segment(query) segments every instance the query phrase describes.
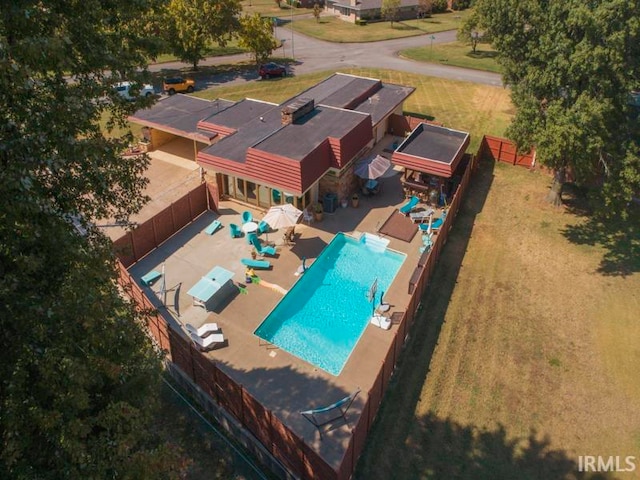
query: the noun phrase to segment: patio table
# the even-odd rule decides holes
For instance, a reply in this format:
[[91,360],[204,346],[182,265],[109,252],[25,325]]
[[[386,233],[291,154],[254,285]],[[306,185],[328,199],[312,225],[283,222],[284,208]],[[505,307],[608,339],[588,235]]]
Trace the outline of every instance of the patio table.
[[231,272],[221,267],[216,266],[198,281],[187,293],[189,295],[193,297],[194,304],[199,304],[204,305],[219,291],[223,288],[225,284],[231,280],[234,274]]
[[255,222],[248,222],[243,224],[241,228],[242,230],[245,234],[252,233],[256,232],[258,229],[258,224]]

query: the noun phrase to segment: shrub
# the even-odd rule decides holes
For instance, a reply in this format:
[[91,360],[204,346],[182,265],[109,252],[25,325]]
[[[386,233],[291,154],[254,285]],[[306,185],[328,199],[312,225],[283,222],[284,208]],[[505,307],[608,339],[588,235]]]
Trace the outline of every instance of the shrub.
[[432,13],[443,13],[447,11],[448,7],[447,0],[433,0],[432,9]]
[[363,26],[367,25],[367,20],[365,19],[356,19],[355,22],[356,25]]

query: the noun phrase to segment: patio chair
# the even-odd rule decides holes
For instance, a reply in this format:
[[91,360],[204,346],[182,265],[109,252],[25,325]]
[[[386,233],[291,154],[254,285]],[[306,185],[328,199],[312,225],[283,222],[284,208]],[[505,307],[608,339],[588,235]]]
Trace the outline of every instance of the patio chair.
[[205,227],[204,233],[205,233],[209,235],[213,235],[222,225],[220,221],[218,220],[214,220],[206,229]]
[[429,224],[427,223],[419,224],[419,226],[420,230],[424,232],[429,232],[429,226],[432,233],[439,230],[443,224],[446,217],[446,211],[443,211],[443,212],[442,216],[433,221],[432,221],[430,227]]
[[265,233],[267,233],[270,231],[270,227],[268,223],[264,221],[260,221],[260,222],[258,225],[258,231],[257,229],[258,235]]
[[215,333],[203,338],[191,332],[190,336],[193,342],[202,350],[214,347],[217,344],[222,343],[225,341],[223,333]]
[[231,223],[229,226],[230,230],[229,228],[231,238],[238,238],[242,236],[242,232],[240,228],[240,227],[235,224]]
[[201,327],[197,328],[192,325],[188,323],[185,326],[187,330],[190,334],[194,334],[200,337],[204,337],[209,334],[220,330],[217,323],[204,323]]
[[254,239],[257,240],[258,240],[257,234],[254,232],[249,232],[251,233],[247,233],[246,238],[247,244],[251,245],[252,243],[253,245]]
[[253,235],[251,238],[251,243],[256,250],[259,256],[269,255],[272,256],[276,255],[276,251],[275,247],[271,246],[262,246],[257,236]]
[[313,213],[307,209],[306,208],[303,212],[303,222],[305,222],[310,225],[310,223],[312,223],[314,219]]
[[242,214],[242,220],[243,224],[254,221],[252,215],[250,211],[244,211]]
[[399,208],[399,212],[405,215],[407,215],[417,206],[420,201],[420,199],[415,195],[411,197],[411,198],[406,204]]

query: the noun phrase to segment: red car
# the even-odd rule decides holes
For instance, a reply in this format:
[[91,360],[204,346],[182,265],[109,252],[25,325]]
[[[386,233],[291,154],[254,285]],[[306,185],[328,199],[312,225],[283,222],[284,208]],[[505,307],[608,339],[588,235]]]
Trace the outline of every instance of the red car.
[[263,79],[267,79],[272,77],[277,76],[283,77],[287,75],[287,71],[285,66],[281,65],[272,62],[266,64],[260,65],[259,70],[259,76]]

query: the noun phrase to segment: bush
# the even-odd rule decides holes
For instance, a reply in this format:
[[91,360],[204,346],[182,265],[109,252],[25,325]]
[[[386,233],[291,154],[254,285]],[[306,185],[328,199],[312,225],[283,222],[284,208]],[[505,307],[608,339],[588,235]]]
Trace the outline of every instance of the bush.
[[457,11],[468,9],[471,5],[471,0],[453,0],[452,3],[452,10],[459,10]]
[[433,0],[432,9],[432,13],[443,13],[447,11],[448,7],[447,0]]
[[365,19],[356,19],[355,22],[356,25],[363,26],[367,25],[367,20]]

